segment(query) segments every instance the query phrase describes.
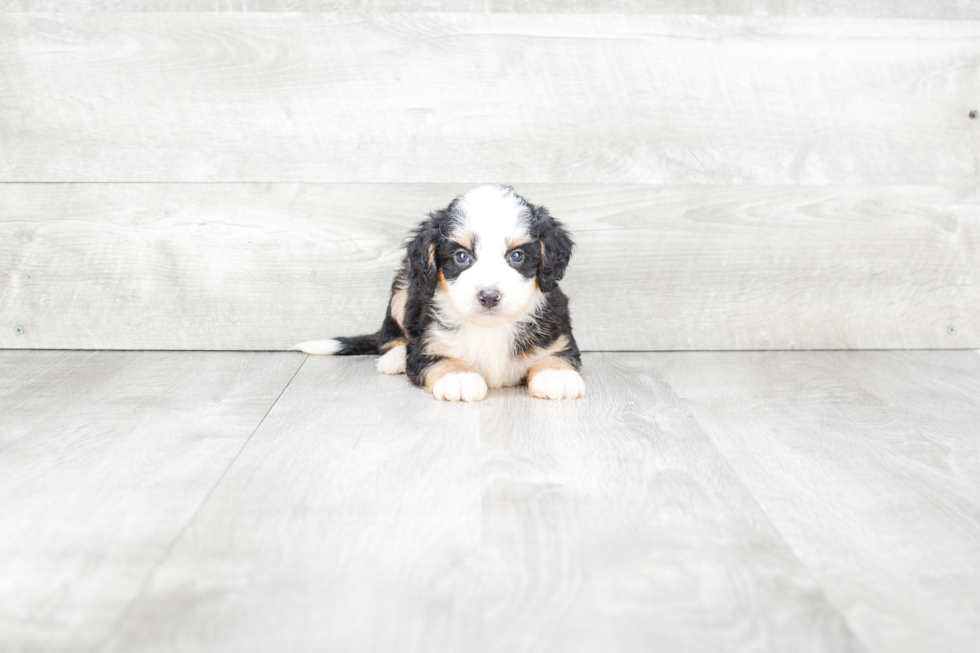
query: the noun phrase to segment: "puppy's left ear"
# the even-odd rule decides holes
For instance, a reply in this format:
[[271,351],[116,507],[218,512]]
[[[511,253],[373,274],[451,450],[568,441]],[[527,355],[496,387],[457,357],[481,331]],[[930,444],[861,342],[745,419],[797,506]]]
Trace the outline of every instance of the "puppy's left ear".
[[435,291],[437,269],[435,255],[436,243],[440,233],[439,223],[442,216],[441,212],[432,212],[426,221],[422,222],[414,232],[406,247],[409,266],[409,279],[411,284],[421,289],[422,295],[426,297],[431,297]]
[[562,279],[571,256],[574,243],[561,222],[553,218],[544,207],[536,207],[532,206],[531,235],[539,240],[542,252],[542,257],[537,276],[539,286],[543,292],[548,292],[554,289],[558,282]]

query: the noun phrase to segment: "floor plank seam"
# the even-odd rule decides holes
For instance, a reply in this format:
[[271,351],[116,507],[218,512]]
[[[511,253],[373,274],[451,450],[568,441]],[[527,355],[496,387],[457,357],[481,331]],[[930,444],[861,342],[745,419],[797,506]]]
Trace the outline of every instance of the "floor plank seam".
[[132,612],[134,608],[144,596],[151,583],[153,578],[172,553],[222,482],[257,432],[309,358],[308,354],[302,360],[290,378],[276,397],[258,423],[235,454],[187,521],[164,551],[157,562],[149,572],[133,598],[107,631],[101,644],[93,648],[94,652],[104,651],[111,641],[113,636]]
[[[701,423],[697,416],[689,409],[688,414],[715,449],[720,458],[757,507],[767,523],[792,556],[799,564],[801,568],[806,570],[815,586],[818,590],[828,606],[838,618],[853,642],[865,651],[872,651],[871,647],[857,634],[852,625],[835,602],[831,599],[824,584],[820,581],[812,568],[804,562],[797,551],[790,544],[783,533],[778,528],[758,499],[732,465],[709,431]],[[675,394],[687,407],[686,400],[672,388]]]

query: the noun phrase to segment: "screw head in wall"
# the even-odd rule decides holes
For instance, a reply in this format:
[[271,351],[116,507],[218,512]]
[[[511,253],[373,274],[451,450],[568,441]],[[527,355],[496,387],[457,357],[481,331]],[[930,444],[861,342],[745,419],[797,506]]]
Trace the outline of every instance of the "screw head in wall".
[[947,331],[949,335],[955,335],[956,331],[956,329],[955,325],[950,325],[947,327]]
[[23,334],[24,333],[24,329],[22,326],[18,325],[14,327],[14,333],[19,336]]
[[970,119],[977,119],[978,115],[978,111],[976,110],[971,110],[968,115]]

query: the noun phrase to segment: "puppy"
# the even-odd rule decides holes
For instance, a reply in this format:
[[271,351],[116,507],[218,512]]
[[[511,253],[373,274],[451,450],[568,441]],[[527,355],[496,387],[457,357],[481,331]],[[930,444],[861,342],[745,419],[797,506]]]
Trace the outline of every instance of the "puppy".
[[480,186],[453,200],[447,208],[432,212],[409,237],[402,269],[395,276],[384,322],[378,332],[368,335],[304,342],[293,348],[307,353],[341,355],[382,354],[376,368],[383,374],[407,374],[410,380],[442,401],[480,401],[489,389],[526,383],[532,396],[549,399],[574,399],[584,395],[580,353],[572,334],[567,299],[558,286],[572,253],[573,242],[561,224],[543,207],[532,205],[508,187]]

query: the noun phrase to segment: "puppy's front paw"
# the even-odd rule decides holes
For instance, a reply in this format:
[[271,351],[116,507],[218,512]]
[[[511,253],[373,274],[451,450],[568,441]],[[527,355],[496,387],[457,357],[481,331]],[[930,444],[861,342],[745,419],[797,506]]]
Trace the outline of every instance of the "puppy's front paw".
[[485,398],[488,387],[484,379],[476,372],[452,372],[445,375],[435,382],[432,393],[436,399],[448,401],[464,401],[468,402],[479,401]]
[[584,381],[579,373],[573,370],[547,369],[537,373],[528,382],[529,391],[531,395],[538,398],[558,400],[563,399],[576,399],[585,395],[585,386]]
[[406,373],[406,345],[398,345],[391,349],[378,359],[376,366],[378,371],[383,374],[394,375],[402,374]]

